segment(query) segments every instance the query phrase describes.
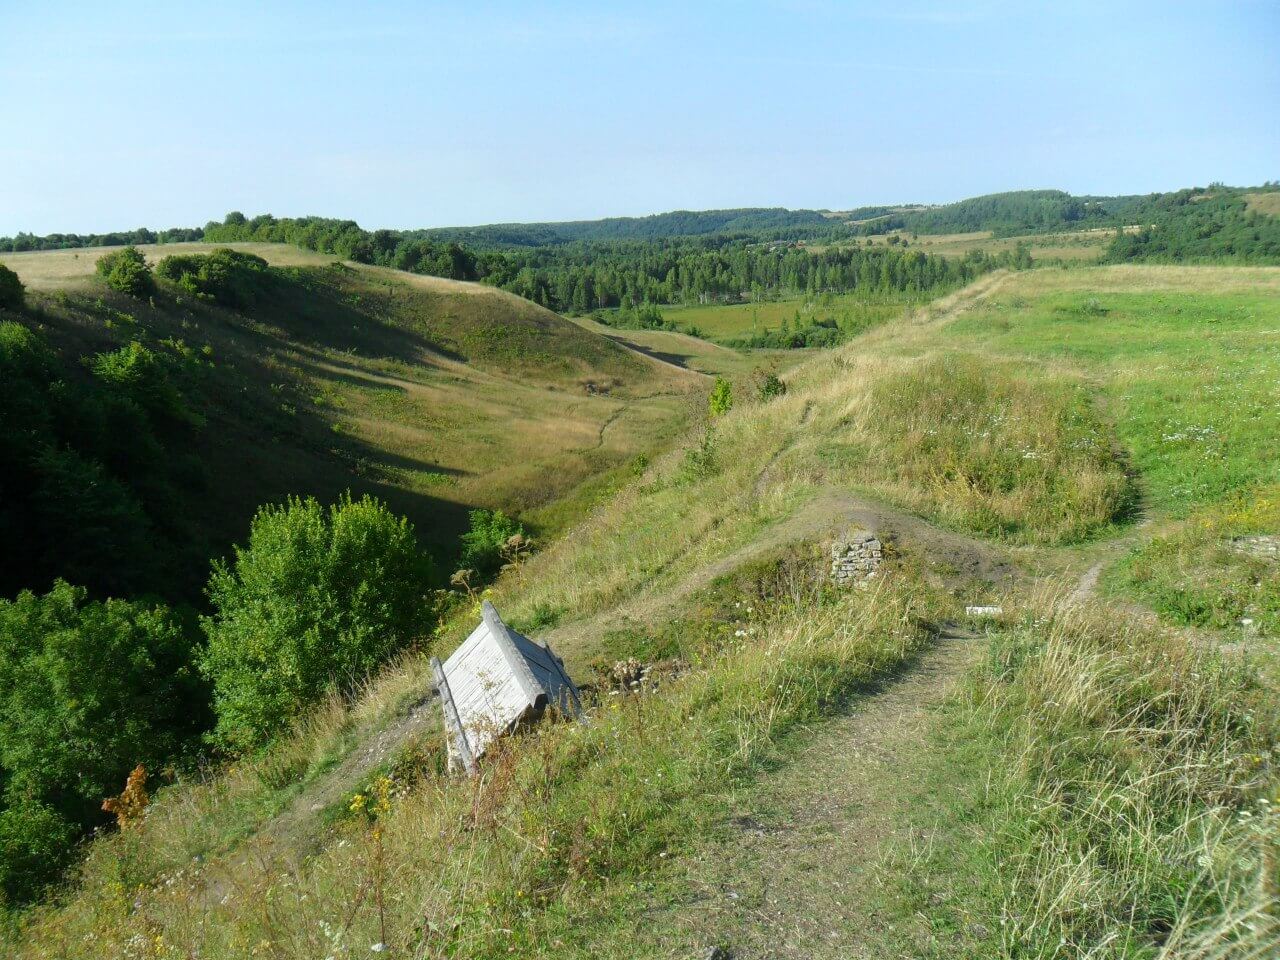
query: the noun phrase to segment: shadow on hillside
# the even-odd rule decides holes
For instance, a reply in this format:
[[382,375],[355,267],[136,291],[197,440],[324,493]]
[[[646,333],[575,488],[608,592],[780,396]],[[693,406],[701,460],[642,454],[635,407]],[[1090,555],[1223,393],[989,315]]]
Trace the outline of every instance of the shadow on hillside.
[[339,353],[352,352],[365,357],[382,357],[410,363],[417,362],[426,351],[462,362],[466,359],[412,328],[412,317],[403,317],[400,323],[395,322],[397,310],[385,296],[360,286],[358,275],[343,268],[298,268],[277,274],[269,296],[245,312],[246,316],[284,334],[293,345],[307,345]]
[[605,333],[605,338],[624,347],[635,351],[656,360],[668,363],[686,369],[690,369],[688,362],[693,355],[692,353],[682,354],[661,351],[627,339],[623,336]]
[[[233,544],[244,543],[258,508],[298,495],[332,503],[345,493],[374,495],[413,523],[421,542],[439,559],[440,576],[456,552],[457,536],[467,528],[468,508],[446,498],[395,484],[393,471],[422,471],[457,477],[465,474],[401,452],[385,451],[333,428],[332,419],[310,401],[315,390],[310,367],[329,351],[351,348],[417,363],[430,345],[421,337],[380,324],[327,296],[313,311],[237,313],[177,296],[163,287],[148,304],[96,286],[82,295],[30,296],[30,309],[19,317],[56,351],[51,376],[72,386],[91,387],[95,377],[85,360],[137,341],[164,360],[183,406],[197,414],[204,425],[161,434],[160,468],[140,486],[122,474],[119,479],[138,497],[151,524],[150,541],[164,559],[164,579],[118,585],[115,593],[160,595],[170,602],[202,606],[211,559],[228,555]],[[129,435],[113,434],[96,438],[83,455],[101,458],[113,477],[114,445],[128,447]],[[85,561],[128,570],[128,557],[106,555]],[[398,392],[401,386],[357,377],[358,386]],[[289,332],[290,339],[270,335],[275,326]]]

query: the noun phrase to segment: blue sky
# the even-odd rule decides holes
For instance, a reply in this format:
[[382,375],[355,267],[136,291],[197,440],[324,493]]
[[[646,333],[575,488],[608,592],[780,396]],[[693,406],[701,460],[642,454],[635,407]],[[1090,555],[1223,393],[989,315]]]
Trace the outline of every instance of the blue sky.
[[1272,2],[964,2],[792,0],[771,2],[515,3],[60,2],[0,1],[0,234],[199,225],[228,211],[349,217],[370,228],[583,218],[734,206],[845,207],[884,202],[939,202],[1008,189],[1054,186],[1079,193],[1147,192],[1210,182],[1255,183],[1280,177],[1280,4]]

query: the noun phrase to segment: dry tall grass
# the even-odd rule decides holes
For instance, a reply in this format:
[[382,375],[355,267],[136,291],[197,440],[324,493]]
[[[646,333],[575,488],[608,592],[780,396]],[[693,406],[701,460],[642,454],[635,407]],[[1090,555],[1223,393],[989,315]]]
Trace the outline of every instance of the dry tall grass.
[[535,956],[574,945],[576,924],[617,906],[660,853],[687,843],[716,804],[715,794],[767,761],[786,733],[834,708],[855,686],[902,661],[928,639],[917,618],[926,611],[920,594],[903,582],[898,588],[847,596],[835,606],[812,601],[762,615],[742,637],[726,632],[700,652],[705,666],[664,687],[660,695],[642,694],[616,699],[584,725],[547,724],[489,758],[482,776],[469,781],[378,782],[371,803],[355,802],[334,843],[289,870],[276,862],[235,861],[229,874],[189,861],[175,869],[129,872],[130,836],[112,836],[90,862],[84,888],[69,908],[34,919],[13,947],[16,956],[352,957],[387,948],[397,956]]
[[869,393],[857,409],[847,412],[848,429],[836,435],[848,446],[829,448],[849,479],[953,526],[988,536],[1019,542],[1056,544],[1077,541],[1103,530],[1123,513],[1132,495],[1109,429],[1094,412],[1090,395],[1083,385],[1043,369],[1030,370],[965,354],[931,356],[886,372],[872,383]]
[[1004,897],[999,931],[1003,956],[1020,958],[1274,956],[1280,945],[1280,902],[1277,898],[1276,854],[1280,849],[1280,817],[1277,813],[1280,718],[1275,697],[1244,657],[1200,648],[1181,635],[1158,632],[1106,610],[1040,597],[1029,604],[1020,624],[997,642],[990,663],[971,689],[971,723],[996,745],[997,758],[985,791],[992,822],[986,833]]

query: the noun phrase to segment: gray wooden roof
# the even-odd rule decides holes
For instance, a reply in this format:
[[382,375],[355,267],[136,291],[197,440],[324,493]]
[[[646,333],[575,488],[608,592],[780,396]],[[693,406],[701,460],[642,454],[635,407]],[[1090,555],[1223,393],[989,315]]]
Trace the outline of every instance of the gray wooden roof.
[[482,620],[444,664],[433,659],[433,668],[449,734],[451,761],[474,773],[476,761],[496,738],[510,731],[522,721],[540,716],[547,706],[554,703],[562,712],[582,717],[579,694],[560,660],[551,649],[512,630],[501,618],[491,602],[482,603]]

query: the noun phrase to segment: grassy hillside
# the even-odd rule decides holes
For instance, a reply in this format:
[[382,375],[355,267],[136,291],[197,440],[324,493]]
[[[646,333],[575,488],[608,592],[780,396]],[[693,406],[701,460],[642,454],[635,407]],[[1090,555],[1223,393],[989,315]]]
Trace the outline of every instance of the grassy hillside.
[[[207,558],[243,534],[256,506],[292,494],[312,494],[329,501],[348,488],[376,493],[413,520],[435,550],[450,553],[470,507],[485,506],[520,512],[564,498],[587,479],[606,473],[659,446],[684,415],[685,395],[702,389],[699,376],[653,360],[505,292],[477,285],[347,265],[294,247],[249,244],[237,248],[267,257],[274,265],[268,289],[250,306],[234,310],[163,285],[148,302],[108,290],[92,274],[99,250],[74,250],[6,255],[5,261],[29,286],[28,311],[12,318],[34,330],[55,351],[58,374],[72,381],[87,379],[83,359],[137,343],[165,359],[201,426],[169,452],[189,462],[163,512],[182,521],[168,537],[189,558],[178,565],[179,594],[194,595],[207,573]],[[209,251],[208,245],[175,244],[143,249],[149,257]]]
[[[147,956],[354,955],[375,946],[405,956],[675,956],[724,945],[748,957],[762,953],[743,926],[798,930],[814,900],[770,892],[741,898],[762,875],[733,873],[746,859],[718,856],[715,844],[745,834],[739,806],[784,773],[824,719],[865,703],[943,635],[969,602],[1000,602],[1006,614],[948,669],[955,693],[912,715],[923,733],[898,739],[883,784],[847,800],[875,830],[815,838],[826,857],[808,861],[813,891],[838,889],[809,953],[946,957],[1211,956],[1195,943],[1248,944],[1265,957],[1274,882],[1263,872],[1276,827],[1262,800],[1274,794],[1280,710],[1266,680],[1274,638],[1252,637],[1242,659],[1238,633],[1202,637],[1145,626],[1121,604],[1095,610],[1086,585],[1069,600],[1049,577],[1115,563],[1214,504],[1229,505],[1273,478],[1275,270],[1122,268],[994,274],[948,300],[892,321],[789,372],[784,397],[740,401],[642,473],[562,538],[500,582],[492,595],[506,617],[558,646],[575,674],[633,655],[656,666],[657,690],[601,697],[588,727],[551,723],[511,743],[474,782],[445,781],[425,665],[416,654],[385,674],[352,706],[333,700],[298,735],[216,777],[162,789],[142,826],[99,840],[67,902],[30,915],[11,942],[28,955],[94,955],[133,944]],[[822,586],[824,536],[851,526],[873,526],[892,547],[882,586],[840,594]],[[858,758],[859,741],[826,740],[847,776],[825,781],[809,815],[837,829],[836,794],[875,766]],[[730,864],[712,902],[694,896],[707,861]],[[466,610],[435,641],[447,653],[472,624]],[[1277,535],[1263,511],[1247,521],[1255,533]],[[1155,524],[1138,527],[1135,500]],[[788,870],[794,851],[768,868]]]

